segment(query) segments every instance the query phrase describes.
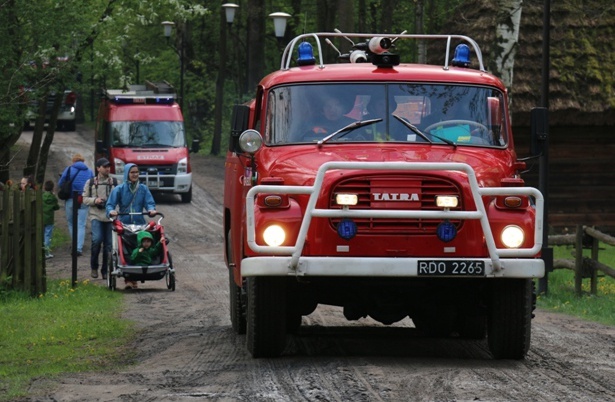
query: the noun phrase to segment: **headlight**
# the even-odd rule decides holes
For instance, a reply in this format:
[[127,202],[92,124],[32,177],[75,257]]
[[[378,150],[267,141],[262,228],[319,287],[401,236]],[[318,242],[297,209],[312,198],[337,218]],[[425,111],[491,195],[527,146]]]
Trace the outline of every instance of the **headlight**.
[[456,208],[458,205],[458,197],[456,196],[436,195],[436,205],[441,208]]
[[177,173],[180,174],[186,174],[187,172],[187,164],[188,166],[187,158],[182,158],[178,163]]
[[250,129],[245,131],[240,135],[239,140],[239,145],[242,150],[247,153],[252,154],[256,152],[262,145],[262,138],[259,132],[255,130]]
[[518,226],[514,225],[510,225],[505,227],[501,234],[501,240],[504,245],[509,248],[519,248],[523,244],[524,240],[524,233],[522,229]]
[[351,194],[339,193],[335,195],[337,205],[345,206],[352,205],[357,205],[358,201],[358,195],[355,194]]
[[115,174],[123,174],[125,165],[125,163],[123,160],[116,158],[114,159],[115,169]]
[[285,233],[283,228],[278,225],[272,225],[267,227],[263,233],[263,238],[265,242],[269,246],[275,247],[280,245],[284,243],[285,239]]

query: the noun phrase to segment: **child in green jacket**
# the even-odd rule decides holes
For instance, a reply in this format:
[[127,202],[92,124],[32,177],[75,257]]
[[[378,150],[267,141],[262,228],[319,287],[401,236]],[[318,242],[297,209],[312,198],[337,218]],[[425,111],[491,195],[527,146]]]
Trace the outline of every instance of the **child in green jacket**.
[[131,258],[132,264],[143,266],[151,265],[153,259],[159,254],[162,249],[162,242],[164,241],[164,237],[162,234],[160,241],[154,245],[154,239],[151,233],[147,231],[140,231],[137,235],[137,243],[139,246],[132,251]]

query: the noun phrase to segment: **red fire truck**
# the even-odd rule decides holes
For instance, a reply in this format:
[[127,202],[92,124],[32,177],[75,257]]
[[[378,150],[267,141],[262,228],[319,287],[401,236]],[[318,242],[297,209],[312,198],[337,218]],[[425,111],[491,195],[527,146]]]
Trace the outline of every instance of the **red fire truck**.
[[[526,167],[515,152],[505,85],[485,70],[479,46],[471,38],[459,35],[392,35],[344,34],[337,32],[299,35],[285,49],[279,70],[262,78],[253,101],[234,107],[225,174],[224,221],[227,263],[230,281],[230,317],[235,332],[247,334],[247,348],[254,357],[278,356],[284,352],[287,335],[298,330],[303,316],[311,314],[319,304],[339,306],[349,321],[368,317],[387,325],[411,318],[416,330],[428,336],[486,339],[494,359],[521,359],[526,355],[530,342],[532,312],[535,307],[534,279],[545,275],[541,257],[544,199],[539,190],[525,186],[519,173]],[[442,44],[442,64],[435,65],[404,63],[392,50],[398,41],[423,40]],[[338,55],[342,63],[324,64],[321,47],[325,42],[338,51],[332,40],[349,43],[350,52]]]
[[[139,166],[140,180],[147,185],[152,192],[178,194],[186,204],[192,201],[192,174],[182,112],[177,102],[173,87],[166,82],[148,82],[144,85],[130,85],[128,89],[105,89],[98,113],[95,136],[96,144],[95,158],[106,157],[111,163],[111,176],[123,182],[124,166],[128,163],[134,163]],[[195,141],[190,149],[194,152],[198,151],[198,141]]]

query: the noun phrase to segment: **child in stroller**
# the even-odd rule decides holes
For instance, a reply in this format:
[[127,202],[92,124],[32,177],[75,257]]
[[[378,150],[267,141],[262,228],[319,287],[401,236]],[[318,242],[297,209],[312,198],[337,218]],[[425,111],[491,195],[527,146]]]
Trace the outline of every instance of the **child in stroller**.
[[162,243],[165,239],[163,234],[160,235],[160,239],[154,246],[154,239],[151,233],[144,230],[137,233],[137,242],[138,246],[133,251],[131,255],[131,260],[134,265],[147,266],[152,264],[153,259],[157,257],[160,253],[162,248]]
[[108,287],[114,291],[116,287],[116,278],[123,277],[126,282],[126,289],[137,289],[137,281],[143,281],[166,279],[168,289],[175,290],[175,271],[173,267],[171,256],[167,248],[167,241],[164,233],[164,229],[160,222],[163,216],[160,212],[155,214],[162,216],[158,222],[152,221],[142,225],[124,224],[116,218],[113,223],[113,249],[111,259],[113,271],[108,277]]

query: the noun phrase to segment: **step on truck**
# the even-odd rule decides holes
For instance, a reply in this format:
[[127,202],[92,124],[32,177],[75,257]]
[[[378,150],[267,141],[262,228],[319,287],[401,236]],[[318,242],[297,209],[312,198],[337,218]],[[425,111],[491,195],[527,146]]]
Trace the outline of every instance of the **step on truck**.
[[[520,175],[526,165],[515,153],[506,88],[500,80],[485,70],[480,49],[473,39],[462,35],[351,34],[336,32],[299,35],[284,49],[280,69],[261,79],[253,101],[234,106],[226,162],[224,198],[224,230],[230,294],[230,319],[235,333],[246,334],[247,349],[255,357],[271,357],[283,354],[288,335],[300,330],[302,317],[311,314],[319,304],[339,306],[348,321],[369,317],[388,326],[406,319],[424,336],[484,339],[495,359],[522,359],[529,349],[535,299],[533,279],[543,277],[545,268],[541,256],[544,200],[539,190],[526,186]],[[403,62],[394,45],[420,39],[442,50],[441,64],[434,65]],[[339,53],[339,63],[324,64],[322,49],[328,43]],[[348,54],[337,49],[347,44]]]
[[189,151],[187,144],[183,116],[173,87],[168,82],[146,82],[146,85],[131,85],[126,89],[104,89],[98,113],[95,132],[96,148],[95,152],[96,158],[105,157],[111,162],[111,176],[122,183],[124,167],[127,163],[136,163],[139,168],[139,179],[154,193],[170,193],[180,195],[182,203],[190,203],[192,198],[192,175],[189,152],[198,152],[198,141],[194,141]]

